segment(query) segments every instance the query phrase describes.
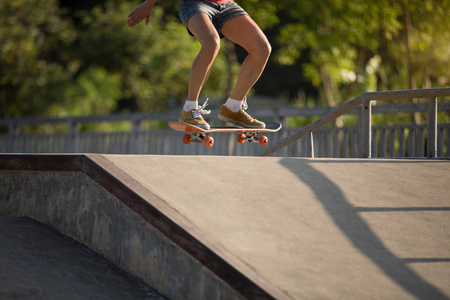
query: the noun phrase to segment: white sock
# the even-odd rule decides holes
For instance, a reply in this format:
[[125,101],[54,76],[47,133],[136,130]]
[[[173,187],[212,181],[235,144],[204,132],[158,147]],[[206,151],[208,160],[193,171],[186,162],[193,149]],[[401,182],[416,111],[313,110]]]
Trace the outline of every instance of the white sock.
[[233,112],[237,112],[242,107],[242,103],[244,102],[230,98],[229,97],[225,104],[226,107]]
[[192,110],[192,109],[196,109],[198,106],[198,101],[188,100],[186,100],[183,110],[186,112]]

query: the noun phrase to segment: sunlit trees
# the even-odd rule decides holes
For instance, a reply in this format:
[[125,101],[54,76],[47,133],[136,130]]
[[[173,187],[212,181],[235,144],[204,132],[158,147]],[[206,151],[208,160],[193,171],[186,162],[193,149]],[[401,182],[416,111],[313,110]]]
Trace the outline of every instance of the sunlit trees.
[[[186,95],[190,66],[199,49],[197,41],[188,35],[176,15],[177,0],[160,1],[149,25],[140,24],[132,30],[125,25],[126,16],[135,8],[139,1],[127,1],[81,0],[70,6],[62,5],[68,1],[1,0],[0,8],[0,117],[22,116],[106,114],[127,111],[160,111],[181,103]],[[301,105],[310,104],[335,106],[367,91],[448,86],[450,75],[450,35],[447,23],[450,12],[450,0],[327,0],[317,1],[295,0],[237,0],[267,33],[274,50],[268,68],[263,75],[262,82],[271,83],[256,92],[285,97],[282,77],[290,77],[289,69],[300,79],[292,87],[299,95],[305,88],[314,89],[314,98],[297,101]],[[238,68],[233,46],[225,41],[201,97],[225,97],[232,87]],[[294,93],[289,95],[291,101],[296,101]]]
[[0,5],[0,117],[8,117],[24,115],[38,115],[43,113],[50,104],[61,100],[61,96],[71,75],[64,63],[69,60],[67,48],[75,38],[76,34],[71,23],[61,17],[62,13],[56,0],[39,1],[24,1],[2,0]]
[[[39,1],[35,0],[21,1],[5,0],[0,3],[0,49],[2,56],[0,63],[1,69],[0,92],[1,113],[3,117],[21,116],[106,114],[119,111],[154,111],[163,110],[184,100],[187,93],[187,84],[191,63],[200,48],[197,41],[188,35],[184,26],[174,16],[165,16],[162,7],[156,7],[150,26],[141,24],[132,29],[125,25],[126,16],[137,4],[128,2],[117,3],[113,2],[95,6],[91,11],[82,10],[74,12],[77,25],[58,5],[57,1]],[[230,68],[222,55],[218,56],[203,94],[210,96],[221,95],[226,87],[227,82],[223,79],[226,70]]]
[[450,35],[447,24],[450,8],[450,1],[432,0],[383,0],[363,1],[355,0],[293,1],[279,1],[279,10],[291,20],[282,26],[278,40],[283,47],[277,54],[276,59],[282,64],[292,64],[302,55],[308,55],[308,62],[303,65],[303,73],[320,91],[322,103],[329,105],[338,104],[365,91],[436,87],[447,85],[450,77]]

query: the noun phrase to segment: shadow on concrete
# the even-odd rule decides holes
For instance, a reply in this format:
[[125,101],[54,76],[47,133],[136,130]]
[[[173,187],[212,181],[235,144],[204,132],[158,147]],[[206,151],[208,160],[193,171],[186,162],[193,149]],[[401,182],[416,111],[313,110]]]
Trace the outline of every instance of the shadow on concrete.
[[[415,273],[412,269],[406,265],[412,261],[409,259],[405,260],[398,257],[385,247],[383,243],[358,214],[359,210],[349,203],[340,188],[322,173],[312,166],[313,162],[309,163],[302,163],[301,168],[302,172],[298,172],[299,168],[297,161],[290,159],[281,159],[280,164],[297,176],[303,182],[308,185],[321,203],[327,213],[345,237],[363,254],[382,270],[389,277],[406,291],[419,299],[449,299],[443,294],[436,287],[425,281]],[[412,262],[423,262],[422,258]],[[375,161],[375,163],[382,163],[382,161]],[[326,162],[321,159],[320,163]],[[337,161],[329,161],[335,163]]]

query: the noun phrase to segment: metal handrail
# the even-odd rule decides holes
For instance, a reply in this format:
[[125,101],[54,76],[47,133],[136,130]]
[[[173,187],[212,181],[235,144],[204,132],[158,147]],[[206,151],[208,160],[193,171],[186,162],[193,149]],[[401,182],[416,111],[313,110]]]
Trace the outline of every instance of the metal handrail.
[[[322,117],[306,126],[296,133],[285,138],[266,150],[260,153],[259,156],[268,156],[291,144],[301,138],[306,136],[309,152],[313,154],[312,132],[322,127],[328,123],[343,115],[359,106],[363,106],[362,119],[362,132],[363,148],[362,157],[367,158],[371,158],[371,149],[370,145],[371,141],[371,101],[380,100],[380,101],[419,98],[429,98],[429,128],[434,129],[432,135],[433,140],[429,141],[429,145],[436,144],[436,126],[437,97],[446,97],[450,96],[450,87],[445,88],[419,89],[389,91],[373,92],[369,92],[362,94],[328,113]],[[434,150],[429,148],[429,152]]]

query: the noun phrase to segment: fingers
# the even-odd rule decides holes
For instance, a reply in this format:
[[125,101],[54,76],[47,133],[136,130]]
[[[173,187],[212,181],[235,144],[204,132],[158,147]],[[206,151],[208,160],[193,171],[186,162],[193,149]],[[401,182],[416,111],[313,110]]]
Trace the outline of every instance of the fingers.
[[126,22],[129,27],[134,27],[144,19],[146,19],[145,24],[148,25],[151,17],[152,16],[152,12],[153,6],[149,6],[145,4],[147,3],[145,2],[142,4],[134,10],[131,14],[127,16],[127,22]]
[[127,21],[127,25],[130,27],[133,27],[137,25],[142,19],[137,16],[129,16]]
[[127,22],[126,22],[129,27],[133,27],[137,25],[139,23],[144,19],[146,19],[145,23],[147,27],[149,23],[152,16],[150,15],[145,16],[141,17],[142,16],[137,16],[129,15],[128,18]]
[[141,20],[142,22],[143,17],[139,16],[135,9],[134,13],[133,11],[130,15],[128,15],[127,25],[130,27],[133,27],[137,25]]

